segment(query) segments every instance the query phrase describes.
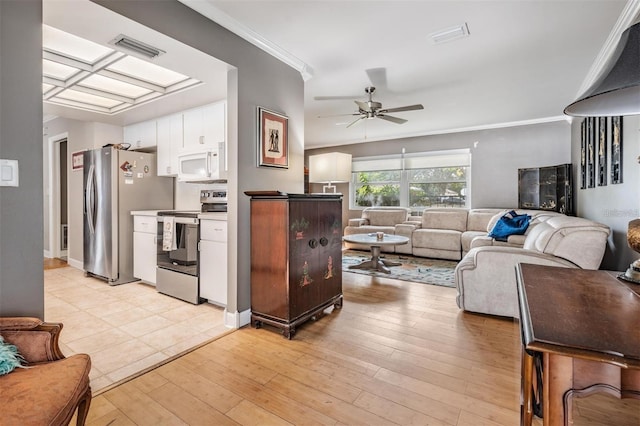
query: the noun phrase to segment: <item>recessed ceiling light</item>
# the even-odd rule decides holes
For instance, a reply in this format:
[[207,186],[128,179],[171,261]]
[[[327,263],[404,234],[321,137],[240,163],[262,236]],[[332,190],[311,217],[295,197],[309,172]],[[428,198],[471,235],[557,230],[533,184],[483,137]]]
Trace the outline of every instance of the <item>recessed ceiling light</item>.
[[429,36],[433,44],[438,44],[447,42],[455,40],[461,38],[469,36],[470,32],[467,23],[463,23],[463,24],[447,28],[430,34]]

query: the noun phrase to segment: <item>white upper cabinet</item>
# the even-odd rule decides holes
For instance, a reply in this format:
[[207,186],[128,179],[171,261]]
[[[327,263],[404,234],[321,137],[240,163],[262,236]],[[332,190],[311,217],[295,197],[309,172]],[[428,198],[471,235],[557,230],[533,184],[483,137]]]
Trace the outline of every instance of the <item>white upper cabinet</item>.
[[182,112],[168,116],[162,117],[157,120],[157,172],[158,176],[177,176],[178,172],[178,155],[183,147],[183,117]]
[[124,127],[124,142],[130,144],[130,148],[131,150],[155,148],[157,144],[157,135],[156,120],[147,121],[133,124]]
[[225,142],[226,138],[226,101],[222,101],[206,105],[183,112],[184,137],[183,146],[185,152],[207,149],[217,149],[220,142]]

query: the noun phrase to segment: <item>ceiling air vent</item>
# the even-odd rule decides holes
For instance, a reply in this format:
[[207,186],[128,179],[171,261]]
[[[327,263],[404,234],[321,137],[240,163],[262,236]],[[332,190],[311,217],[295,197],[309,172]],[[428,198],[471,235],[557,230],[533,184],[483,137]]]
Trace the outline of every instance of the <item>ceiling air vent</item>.
[[109,42],[109,44],[115,45],[128,51],[136,53],[143,56],[147,58],[153,59],[167,52],[165,52],[159,49],[145,43],[138,41],[126,36],[121,34]]
[[470,34],[469,29],[467,23],[463,23],[463,24],[441,30],[430,34],[429,36],[433,44],[438,44],[447,42],[455,40],[461,38],[466,37]]

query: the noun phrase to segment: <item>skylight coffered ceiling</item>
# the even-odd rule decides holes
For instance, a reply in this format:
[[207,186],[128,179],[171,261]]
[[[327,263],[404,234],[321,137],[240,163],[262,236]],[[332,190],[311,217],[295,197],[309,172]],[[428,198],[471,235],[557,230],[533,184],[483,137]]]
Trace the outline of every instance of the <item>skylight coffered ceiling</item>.
[[[46,119],[61,117],[83,121],[92,121],[122,126],[152,119],[227,98],[227,73],[231,66],[198,50],[88,0],[43,0],[43,114]],[[121,44],[114,44],[123,37],[139,42],[135,47],[141,49],[135,52]],[[143,52],[157,53],[152,58]]]
[[175,92],[199,86],[202,82],[182,74],[159,66],[81,38],[50,26],[43,25],[43,101],[105,114],[116,114],[141,104]]

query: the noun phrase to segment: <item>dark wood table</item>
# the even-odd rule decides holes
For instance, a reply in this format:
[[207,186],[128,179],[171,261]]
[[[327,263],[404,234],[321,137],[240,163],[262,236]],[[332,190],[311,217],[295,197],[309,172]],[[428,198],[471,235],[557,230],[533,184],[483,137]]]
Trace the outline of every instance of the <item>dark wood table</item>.
[[542,353],[542,397],[544,425],[572,425],[572,397],[586,396],[594,392],[606,392],[620,398],[630,397],[640,399],[640,285],[625,282],[615,277],[618,273],[527,264],[519,264],[516,269],[523,348],[522,353],[522,386],[521,425],[531,425],[533,414],[534,354]]

